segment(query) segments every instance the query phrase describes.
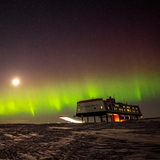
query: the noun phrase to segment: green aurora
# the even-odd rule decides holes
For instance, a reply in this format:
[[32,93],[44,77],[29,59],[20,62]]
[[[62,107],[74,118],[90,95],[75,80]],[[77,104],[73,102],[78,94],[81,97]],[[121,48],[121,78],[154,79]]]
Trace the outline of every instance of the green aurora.
[[76,102],[81,100],[95,98],[102,98],[106,99],[109,95],[115,97],[117,101],[131,103],[131,102],[135,103],[139,103],[143,100],[150,98],[151,99],[156,99],[160,97],[160,84],[159,86],[160,77],[150,76],[150,78],[143,76],[138,78],[131,77],[129,78],[125,77],[121,78],[106,78],[101,80],[99,79],[91,78],[87,80],[84,80],[80,82],[61,83],[57,83],[57,85],[49,84],[51,85],[46,85],[42,87],[32,88],[25,89],[20,86],[17,88],[13,88],[9,90],[1,91],[0,96],[0,115],[6,116],[22,114],[28,114],[34,117],[45,114],[49,113],[58,114],[63,114],[63,110],[67,108],[73,111],[73,115],[76,108]]

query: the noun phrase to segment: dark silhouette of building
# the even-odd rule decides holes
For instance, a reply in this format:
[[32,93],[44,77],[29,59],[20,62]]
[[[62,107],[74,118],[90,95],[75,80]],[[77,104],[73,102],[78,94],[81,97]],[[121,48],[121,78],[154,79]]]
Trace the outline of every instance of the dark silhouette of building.
[[[110,97],[108,99],[104,100],[102,98],[98,98],[94,99],[84,100],[77,102],[77,105],[76,116],[82,118],[82,121],[88,122],[91,120],[95,122],[99,121],[102,122],[121,122],[129,120],[138,119],[142,118],[142,114],[138,105],[132,105],[121,103],[116,102],[114,98]],[[98,121],[97,118],[97,117],[99,117]]]

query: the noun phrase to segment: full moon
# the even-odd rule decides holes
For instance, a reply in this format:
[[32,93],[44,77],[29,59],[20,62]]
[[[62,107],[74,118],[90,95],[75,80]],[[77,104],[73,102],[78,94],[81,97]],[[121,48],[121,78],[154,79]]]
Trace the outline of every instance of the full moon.
[[20,84],[20,79],[19,78],[15,78],[11,80],[11,84],[15,87],[19,86]]

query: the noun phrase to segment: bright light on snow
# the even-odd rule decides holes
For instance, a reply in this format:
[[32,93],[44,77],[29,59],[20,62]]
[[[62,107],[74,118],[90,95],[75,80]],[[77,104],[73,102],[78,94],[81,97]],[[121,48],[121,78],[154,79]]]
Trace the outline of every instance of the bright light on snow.
[[60,116],[59,118],[64,120],[68,122],[77,123],[84,123],[80,120],[76,120],[72,118],[68,117]]

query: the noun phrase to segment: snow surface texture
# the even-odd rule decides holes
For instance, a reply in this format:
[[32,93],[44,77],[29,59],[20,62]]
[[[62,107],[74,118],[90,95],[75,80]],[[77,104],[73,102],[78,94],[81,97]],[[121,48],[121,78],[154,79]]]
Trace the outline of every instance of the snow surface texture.
[[102,159],[113,160],[132,160],[155,159],[160,160],[160,121],[144,120],[138,120],[140,121],[135,121],[123,123],[111,123],[73,124],[68,123],[58,124],[0,124],[0,159],[15,160],[13,159],[34,160],[57,160],[61,159],[68,160],[92,160],[97,159],[104,160]]

